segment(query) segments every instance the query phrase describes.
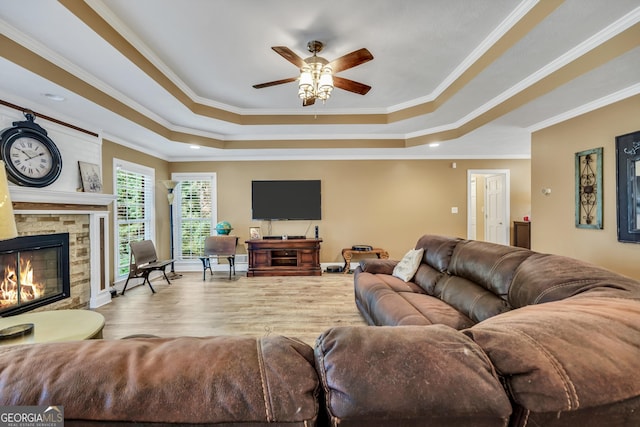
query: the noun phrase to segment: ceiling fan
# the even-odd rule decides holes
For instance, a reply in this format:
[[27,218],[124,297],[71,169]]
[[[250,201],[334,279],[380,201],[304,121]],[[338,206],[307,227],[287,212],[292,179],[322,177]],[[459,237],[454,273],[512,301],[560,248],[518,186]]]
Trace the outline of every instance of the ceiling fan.
[[253,85],[254,88],[258,89],[291,82],[298,80],[299,89],[298,94],[303,102],[303,106],[313,105],[317,98],[325,102],[329,97],[334,87],[358,94],[364,95],[372,88],[368,85],[334,75],[337,73],[357,66],[373,59],[373,55],[365,48],[351,52],[330,62],[317,55],[325,47],[321,41],[309,41],[307,47],[312,56],[303,59],[286,46],[275,46],[271,48],[277,53],[300,69],[300,76]]

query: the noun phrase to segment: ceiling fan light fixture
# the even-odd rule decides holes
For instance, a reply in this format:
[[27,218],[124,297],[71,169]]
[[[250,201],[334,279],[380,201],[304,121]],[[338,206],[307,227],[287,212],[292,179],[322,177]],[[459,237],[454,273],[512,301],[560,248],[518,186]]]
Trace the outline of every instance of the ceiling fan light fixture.
[[328,65],[323,68],[318,81],[318,97],[323,100],[325,100],[329,98],[334,87],[333,81],[332,70]]
[[324,103],[331,95],[334,87],[361,95],[365,95],[372,88],[367,85],[341,77],[334,78],[333,74],[355,67],[373,59],[373,55],[364,47],[329,62],[324,58],[316,55],[323,49],[323,43],[318,41],[310,41],[307,46],[312,55],[305,60],[285,46],[273,46],[272,50],[294,65],[299,68],[299,76],[291,77],[274,81],[252,85],[257,89],[298,81],[298,96],[302,101],[303,107],[314,105],[316,100],[320,99]]
[[305,65],[300,69],[299,86],[298,95],[304,101],[308,101],[318,99],[325,101],[329,98],[334,87],[333,81],[332,70],[326,59],[315,56],[305,59]]
[[299,89],[298,94],[300,98],[304,100],[313,97],[314,81],[312,71],[310,66],[307,65],[301,68],[299,80]]

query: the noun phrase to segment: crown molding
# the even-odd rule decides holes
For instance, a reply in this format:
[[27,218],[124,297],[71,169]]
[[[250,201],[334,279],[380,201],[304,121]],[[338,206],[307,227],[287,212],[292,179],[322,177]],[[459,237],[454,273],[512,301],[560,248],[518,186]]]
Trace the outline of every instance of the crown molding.
[[598,109],[604,107],[631,97],[640,94],[640,83],[638,83],[614,93],[608,95],[576,108],[565,112],[561,114],[535,124],[525,129],[532,133],[585,114]]

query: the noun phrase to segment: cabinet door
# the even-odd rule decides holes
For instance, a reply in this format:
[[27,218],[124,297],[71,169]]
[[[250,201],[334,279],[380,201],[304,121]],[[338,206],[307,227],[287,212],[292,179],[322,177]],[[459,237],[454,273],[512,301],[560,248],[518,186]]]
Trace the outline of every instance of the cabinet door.
[[249,252],[251,253],[250,259],[251,263],[250,264],[251,267],[258,268],[268,266],[271,264],[271,251],[265,250],[253,250]]
[[298,250],[298,266],[312,267],[318,264],[317,256],[318,252],[310,249],[303,250]]

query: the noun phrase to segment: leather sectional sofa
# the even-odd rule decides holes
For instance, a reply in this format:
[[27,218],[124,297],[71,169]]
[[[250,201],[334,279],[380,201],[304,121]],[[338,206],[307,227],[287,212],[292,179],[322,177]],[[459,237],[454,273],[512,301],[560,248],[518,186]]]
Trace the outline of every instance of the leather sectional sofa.
[[[409,357],[396,360],[396,369],[387,369],[390,379],[397,371],[414,370],[413,380],[407,379],[406,395],[425,396],[421,415],[428,419],[430,409],[442,411],[442,422],[434,421],[434,425],[506,425],[515,426],[640,426],[640,282],[578,260],[518,248],[441,236],[426,235],[417,240],[416,249],[424,249],[423,259],[412,281],[405,282],[393,276],[394,261],[374,260],[363,262],[355,273],[355,297],[357,305],[369,324],[382,326],[366,335],[367,353],[380,354],[396,348]],[[339,388],[353,403],[360,388]],[[350,418],[356,415],[355,406],[336,413],[336,417]],[[336,375],[324,381],[343,385],[347,380]],[[409,351],[413,343],[425,346],[419,354]],[[381,364],[370,360],[370,365],[382,376]],[[446,416],[459,416],[460,422],[447,423]],[[358,406],[374,405],[374,400],[358,401]],[[400,390],[386,388],[385,395],[392,395]],[[443,401],[430,407],[435,395]],[[393,335],[379,338],[388,330]]]
[[425,251],[413,280],[406,282],[393,275],[397,260],[363,260],[354,275],[356,305],[371,326],[331,328],[320,335],[314,349],[298,340],[279,336],[259,338],[219,337],[137,338],[113,341],[99,340],[68,343],[38,344],[0,349],[0,405],[63,405],[67,425],[166,424],[250,426],[274,425],[323,426],[635,426],[640,425],[640,282],[577,260],[517,248],[428,234],[420,238],[415,247]]

